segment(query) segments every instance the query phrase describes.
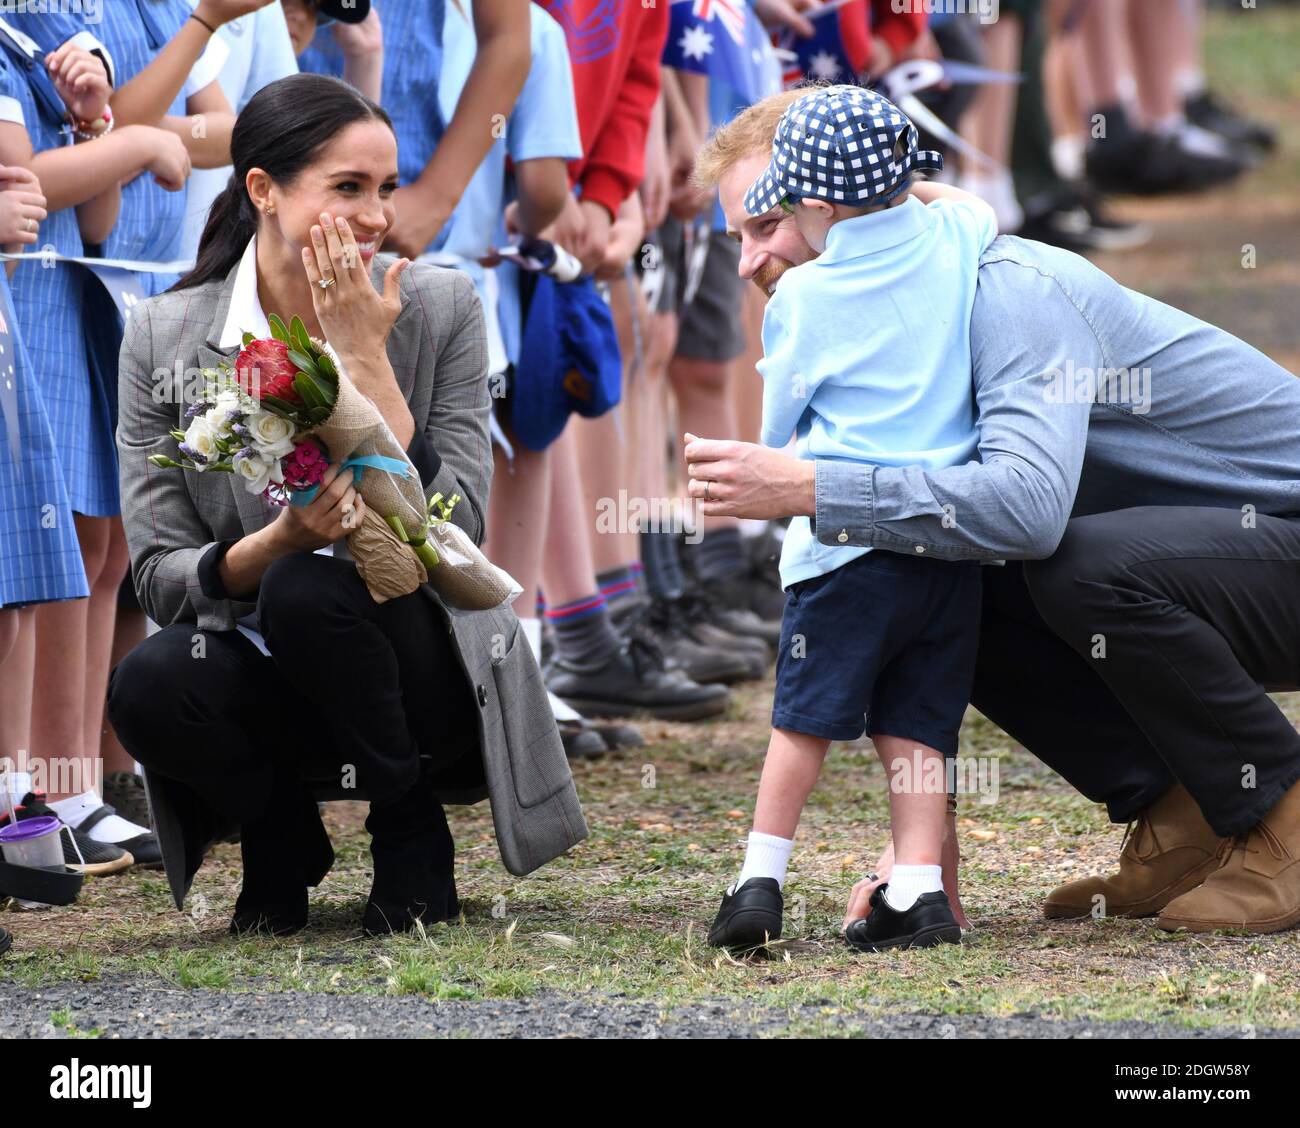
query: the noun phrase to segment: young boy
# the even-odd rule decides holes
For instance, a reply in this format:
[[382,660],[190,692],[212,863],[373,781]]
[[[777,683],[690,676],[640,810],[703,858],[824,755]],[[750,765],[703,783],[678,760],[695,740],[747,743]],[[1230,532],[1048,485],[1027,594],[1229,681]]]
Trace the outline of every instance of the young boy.
[[[819,257],[784,272],[766,309],[763,325],[763,443],[783,448],[794,435],[799,456],[935,469],[970,461],[977,451],[969,334],[979,256],[997,234],[992,210],[981,203],[941,199],[927,206],[908,194],[913,170],[941,168],[939,154],[917,150],[917,130],[891,102],[874,92],[846,85],[817,89],[790,105],[778,125],[771,164],[745,195],[745,209],[756,217],[782,205]],[[725,896],[708,939],[713,946],[748,949],[781,936],[782,888],[798,821],[831,740],[850,741],[868,731],[888,775],[895,863],[890,880],[872,895],[870,916],[851,923],[844,936],[853,947],[866,951],[960,941],[961,933],[942,885],[940,864],[947,802],[945,758],[953,758],[973,676],[981,598],[978,564],[934,559],[920,543],[895,552],[821,545],[804,516],[791,522],[779,567],[787,597],[778,662],[772,732],[743,869]]]

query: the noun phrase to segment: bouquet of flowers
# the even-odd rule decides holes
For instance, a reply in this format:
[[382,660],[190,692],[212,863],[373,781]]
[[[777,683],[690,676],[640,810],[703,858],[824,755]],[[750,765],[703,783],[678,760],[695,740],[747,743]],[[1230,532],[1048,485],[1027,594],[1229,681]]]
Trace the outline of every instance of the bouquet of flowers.
[[294,316],[289,326],[271,314],[272,338],[257,339],[247,333],[235,362],[204,371],[204,395],[184,413],[188,428],[170,432],[178,443],[180,461],[156,454],[149,461],[159,467],[231,472],[244,480],[245,488],[279,505],[306,505],[316,496],[331,459],[353,473],[355,486],[366,502],[363,520],[348,534],[348,548],[375,601],[401,597],[428,581],[449,607],[459,610],[483,610],[501,606],[519,594],[517,583],[489,561],[449,516],[460,495],[445,499],[438,493],[426,502],[419,476],[376,407],[357,391],[328,345],[310,338],[301,319]]

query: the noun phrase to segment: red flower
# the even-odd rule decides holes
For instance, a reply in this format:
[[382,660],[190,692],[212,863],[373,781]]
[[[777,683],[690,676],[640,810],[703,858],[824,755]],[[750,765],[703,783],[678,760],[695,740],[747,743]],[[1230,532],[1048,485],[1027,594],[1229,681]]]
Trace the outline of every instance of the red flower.
[[296,405],[303,401],[292,384],[299,371],[289,358],[287,344],[273,338],[253,340],[240,352],[235,362],[236,381],[245,393],[260,401],[263,396],[272,396]]

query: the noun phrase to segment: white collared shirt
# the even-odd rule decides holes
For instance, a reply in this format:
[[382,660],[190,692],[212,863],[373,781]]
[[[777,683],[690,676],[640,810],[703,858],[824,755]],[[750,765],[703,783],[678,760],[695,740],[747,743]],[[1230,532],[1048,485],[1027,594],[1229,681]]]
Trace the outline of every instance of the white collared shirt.
[[257,239],[255,234],[247,245],[237,269],[230,304],[219,342],[220,347],[226,350],[241,346],[244,332],[252,332],[256,338],[270,337],[271,333],[269,322],[262,308],[257,287],[256,251]]

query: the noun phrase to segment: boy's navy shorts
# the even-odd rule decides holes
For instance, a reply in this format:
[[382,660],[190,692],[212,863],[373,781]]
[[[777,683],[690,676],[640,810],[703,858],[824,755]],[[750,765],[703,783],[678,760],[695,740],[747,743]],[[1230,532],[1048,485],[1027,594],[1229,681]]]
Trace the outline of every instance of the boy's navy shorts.
[[972,688],[978,644],[982,591],[981,566],[975,562],[915,558],[883,550],[874,550],[829,573],[792,585],[788,593],[777,664],[772,726],[831,740],[853,740],[865,733],[902,737],[936,749],[948,757],[956,756],[959,730]]

